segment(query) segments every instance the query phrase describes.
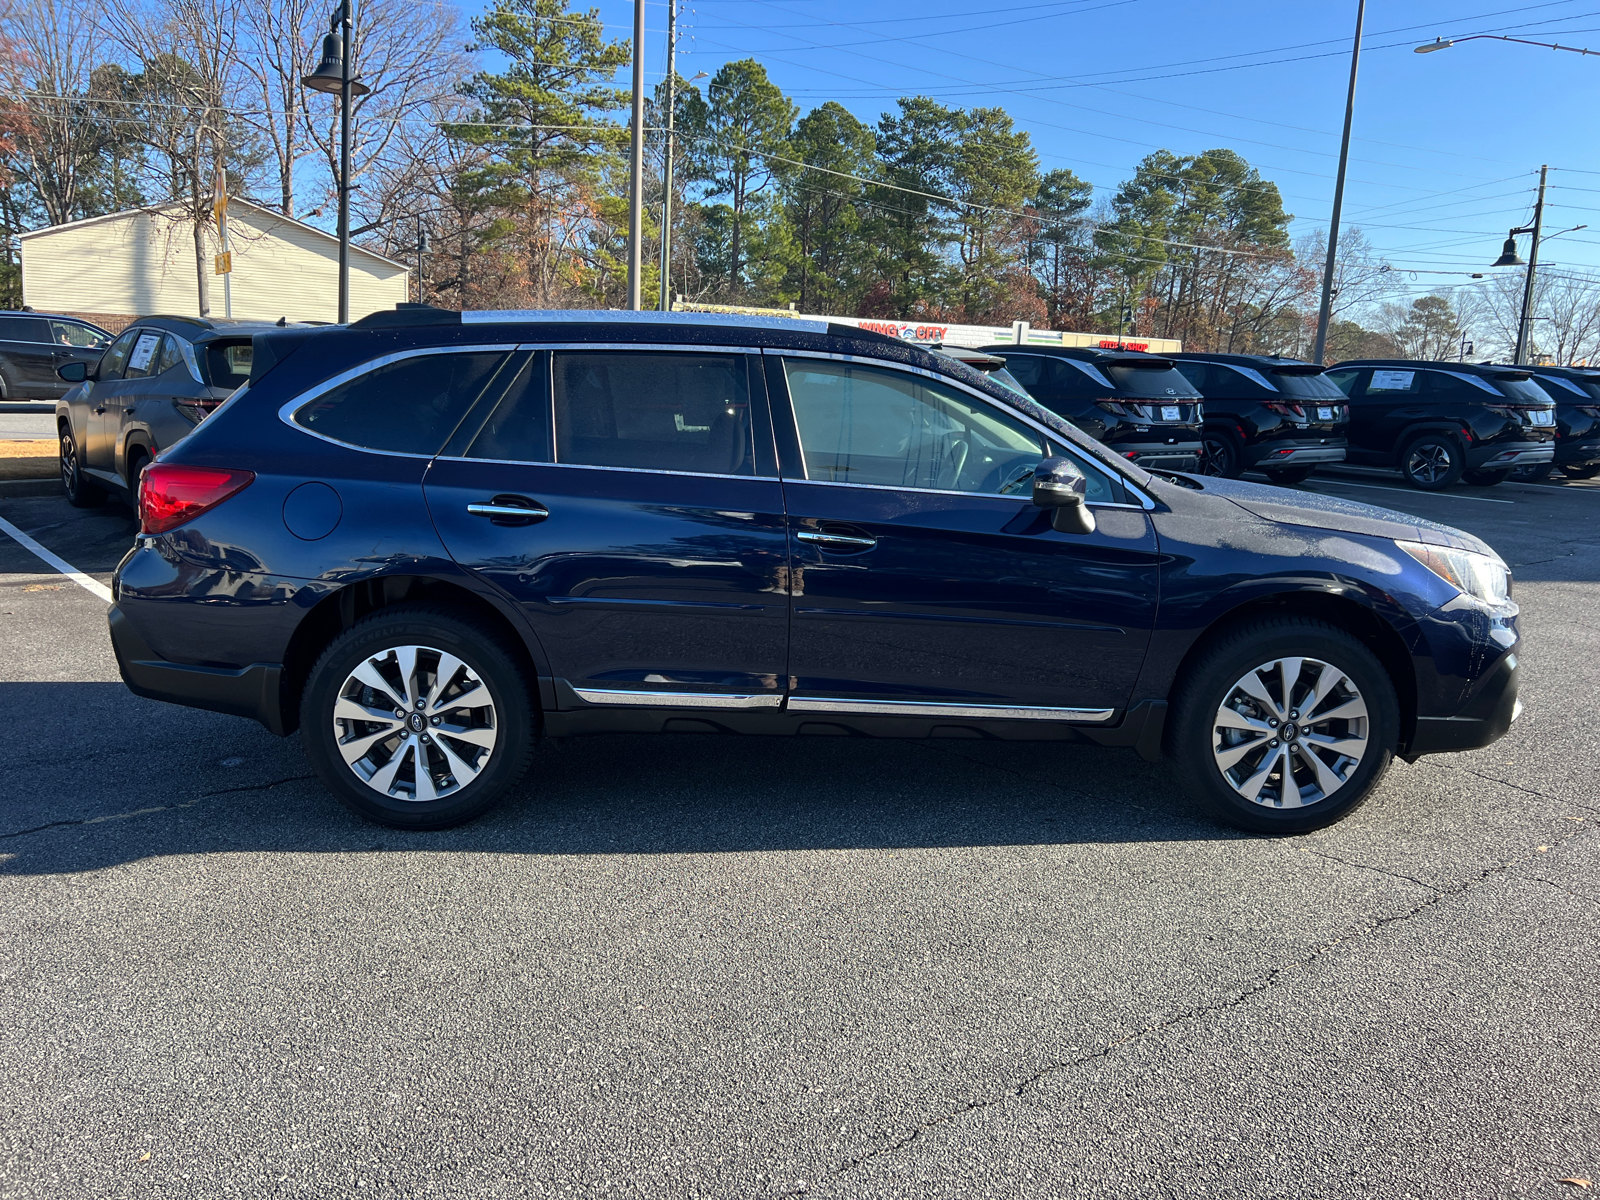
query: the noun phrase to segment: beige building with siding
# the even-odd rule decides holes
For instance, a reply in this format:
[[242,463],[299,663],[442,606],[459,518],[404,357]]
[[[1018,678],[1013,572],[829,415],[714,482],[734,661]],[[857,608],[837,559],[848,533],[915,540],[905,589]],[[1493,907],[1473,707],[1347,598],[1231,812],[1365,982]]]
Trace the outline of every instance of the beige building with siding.
[[[76,314],[116,332],[140,316],[158,313],[199,316],[199,301],[193,226],[180,205],[126,211],[21,234],[23,303],[38,311]],[[237,318],[336,321],[338,238],[247,201],[231,197],[228,203],[229,238],[232,251],[232,315]],[[409,299],[409,269],[401,263],[352,245],[350,267],[350,317],[354,319]],[[211,316],[225,316],[223,277],[212,273],[218,235],[214,224],[206,230],[205,261]]]

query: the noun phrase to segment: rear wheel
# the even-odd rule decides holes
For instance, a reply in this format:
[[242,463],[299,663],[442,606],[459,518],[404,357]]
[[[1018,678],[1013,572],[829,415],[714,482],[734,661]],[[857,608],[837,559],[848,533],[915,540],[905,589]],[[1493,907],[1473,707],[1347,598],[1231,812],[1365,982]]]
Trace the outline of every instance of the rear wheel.
[[1208,476],[1236,478],[1241,474],[1240,460],[1241,456],[1234,438],[1228,433],[1218,430],[1206,430],[1202,437],[1202,450],[1200,464],[1200,473]]
[[1578,464],[1565,465],[1561,469],[1563,474],[1568,478],[1581,480],[1593,478],[1600,473],[1600,463]]
[[1402,473],[1411,485],[1422,490],[1443,490],[1455,484],[1461,477],[1464,465],[1462,451],[1454,438],[1446,434],[1424,434],[1412,440],[1402,452],[1399,463]]
[[1275,486],[1289,486],[1303,482],[1313,474],[1315,467],[1311,466],[1295,466],[1268,470],[1264,471],[1268,478]]
[[72,506],[83,508],[99,506],[106,501],[106,493],[102,488],[85,477],[77,445],[71,431],[64,426],[59,430],[60,450],[60,472],[66,497]]
[[1390,763],[1398,733],[1398,706],[1392,682],[1372,652],[1347,630],[1309,618],[1274,617],[1238,626],[1215,642],[1189,672],[1175,699],[1167,743],[1189,792],[1220,821],[1254,832],[1282,834],[1305,833],[1340,820],[1366,800]]
[[1463,480],[1470,485],[1480,487],[1495,486],[1505,481],[1510,475],[1511,471],[1498,471],[1468,470],[1463,472]]
[[475,818],[503,797],[525,772],[533,749],[534,706],[514,655],[491,630],[445,609],[408,606],[377,612],[338,636],[312,668],[302,701],[301,726],[308,757],[321,780],[349,809],[379,824],[410,830],[444,829]]
[[1549,478],[1554,469],[1554,465],[1550,463],[1544,463],[1514,468],[1508,473],[1508,477],[1512,480],[1520,482],[1541,482]]
[[142,447],[135,447],[128,452],[126,460],[126,479],[131,500],[137,509],[139,501],[141,474],[144,468],[151,460],[150,454]]

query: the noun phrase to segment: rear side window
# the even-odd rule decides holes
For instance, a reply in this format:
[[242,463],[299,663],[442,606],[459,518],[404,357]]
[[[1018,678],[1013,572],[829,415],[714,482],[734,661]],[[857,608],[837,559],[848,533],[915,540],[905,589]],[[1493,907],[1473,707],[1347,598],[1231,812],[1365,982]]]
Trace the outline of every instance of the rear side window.
[[337,386],[296,409],[292,419],[301,427],[339,442],[375,450],[430,456],[437,452],[509,356],[502,351],[428,354],[385,364]]
[[41,343],[50,341],[47,324],[42,318],[5,316],[0,318],[0,340]]
[[1334,386],[1345,397],[1361,394],[1361,390],[1356,385],[1361,372],[1351,369],[1326,372],[1322,377]]
[[1195,389],[1204,392],[1210,384],[1209,379],[1210,372],[1206,363],[1187,361],[1182,361],[1177,364],[1176,369]]
[[1043,381],[1046,360],[1036,356],[1026,355],[1009,355],[1005,368],[1013,378],[1031,393],[1040,387]]
[[253,343],[248,340],[222,342],[218,341],[207,343],[205,347],[205,364],[211,386],[222,388],[238,388],[248,382],[253,358]]
[[1421,390],[1422,373],[1417,370],[1374,368],[1366,386],[1366,395],[1370,397],[1391,396],[1399,397],[1416,394]]
[[754,475],[753,440],[746,365],[743,355],[614,351],[598,352],[555,352],[552,356],[552,383],[557,463],[732,475]]
[[158,365],[152,374],[163,373],[183,363],[183,356],[176,337],[168,334],[163,345]]
[[162,334],[152,331],[144,331],[135,339],[124,369],[123,378],[131,380],[148,377],[159,373],[163,338]]

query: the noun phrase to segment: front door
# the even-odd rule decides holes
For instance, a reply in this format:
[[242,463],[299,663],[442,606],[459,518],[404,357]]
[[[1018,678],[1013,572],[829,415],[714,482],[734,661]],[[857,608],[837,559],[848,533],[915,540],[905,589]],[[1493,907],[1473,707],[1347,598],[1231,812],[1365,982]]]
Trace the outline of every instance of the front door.
[[[912,372],[821,357],[792,356],[768,372],[780,440],[799,461],[784,464],[792,540],[791,711],[1012,717],[1096,722],[1111,720],[1127,703],[1154,625],[1157,591],[1155,535],[1145,512],[1112,474],[1048,438],[1014,412],[944,380]],[[1045,454],[1068,454],[1085,470],[1099,527],[1090,535],[1058,533],[1031,500],[1032,473]]]
[[781,703],[788,623],[784,518],[757,355],[664,347],[633,350],[550,349],[531,354],[490,414],[472,417],[428,471],[424,490],[438,530],[457,563],[488,580],[523,608],[541,645],[562,707],[773,709]]
[[154,338],[159,342],[159,335],[147,330],[130,329],[119,336],[100,360],[95,379],[86,386],[87,419],[82,450],[82,461],[90,470],[110,475],[115,473],[114,455],[122,417],[123,374],[135,345],[139,341]]

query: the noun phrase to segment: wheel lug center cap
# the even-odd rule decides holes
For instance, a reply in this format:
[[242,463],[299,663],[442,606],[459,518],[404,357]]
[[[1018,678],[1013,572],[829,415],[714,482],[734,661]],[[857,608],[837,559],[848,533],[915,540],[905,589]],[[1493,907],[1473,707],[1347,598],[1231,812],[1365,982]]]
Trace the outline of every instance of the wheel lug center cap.
[[1281,732],[1284,739],[1290,741],[1294,740],[1297,735],[1297,727],[1292,723],[1288,723],[1283,726]]
[[421,732],[426,726],[426,720],[420,712],[413,712],[409,717],[407,723],[410,728],[413,732]]

